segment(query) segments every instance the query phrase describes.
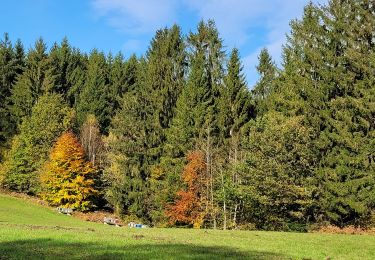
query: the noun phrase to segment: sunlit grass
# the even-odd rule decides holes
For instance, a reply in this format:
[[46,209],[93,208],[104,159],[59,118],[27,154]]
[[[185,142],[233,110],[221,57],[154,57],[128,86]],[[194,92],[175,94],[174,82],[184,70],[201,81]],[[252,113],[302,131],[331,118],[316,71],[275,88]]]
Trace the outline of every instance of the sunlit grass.
[[38,205],[28,201],[0,194],[0,259],[37,259],[46,258],[65,259],[69,258],[84,259],[215,259],[223,258],[234,259],[325,259],[329,257],[333,259],[375,259],[375,236],[363,235],[346,235],[290,233],[275,232],[247,231],[196,230],[190,229],[159,229],[155,228],[143,229],[132,229],[125,227],[118,228],[110,226],[87,222],[72,217],[59,214],[52,209]]

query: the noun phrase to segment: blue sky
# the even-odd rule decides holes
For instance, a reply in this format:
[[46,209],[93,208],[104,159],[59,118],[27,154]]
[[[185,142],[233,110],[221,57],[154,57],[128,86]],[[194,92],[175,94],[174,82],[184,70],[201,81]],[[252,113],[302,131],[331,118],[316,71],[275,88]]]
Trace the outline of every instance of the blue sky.
[[[203,1],[195,0],[2,0],[0,7],[0,33],[8,32],[12,40],[21,39],[26,48],[30,48],[38,37],[42,37],[50,47],[54,41],[60,42],[63,37],[67,36],[71,44],[86,52],[94,48],[113,53],[122,51],[127,58],[133,53],[142,54],[146,51],[150,40],[157,29],[177,23],[182,27],[184,33],[195,30],[197,23],[202,19],[214,18],[228,53],[233,46],[239,48],[244,66],[244,70],[250,87],[254,84],[258,78],[255,68],[257,61],[257,57],[261,48],[267,47],[276,62],[280,62],[282,45],[285,41],[285,34],[289,32],[289,20],[300,17],[308,0],[207,0]],[[323,3],[327,0],[314,0],[315,3]]]

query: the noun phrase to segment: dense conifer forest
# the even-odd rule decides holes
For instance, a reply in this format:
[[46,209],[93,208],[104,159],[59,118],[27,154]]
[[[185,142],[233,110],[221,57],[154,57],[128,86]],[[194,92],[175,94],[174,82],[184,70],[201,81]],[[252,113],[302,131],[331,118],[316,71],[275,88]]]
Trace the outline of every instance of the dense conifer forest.
[[123,218],[142,221],[152,226],[178,226],[202,228],[285,230],[305,231],[314,226],[325,225],[370,227],[375,225],[375,3],[370,0],[330,0],[326,6],[307,4],[301,19],[291,21],[280,68],[276,66],[266,48],[261,51],[257,68],[260,78],[254,87],[247,85],[242,69],[240,53],[237,49],[226,50],[213,20],[201,21],[193,32],[183,35],[178,25],[158,30],[149,45],[147,52],[142,56],[104,53],[95,49],[87,54],[72,46],[66,38],[50,47],[41,38],[27,51],[20,40],[13,42],[6,32],[0,41],[0,185],[5,189],[41,197],[53,206],[69,207],[82,211],[110,209]]

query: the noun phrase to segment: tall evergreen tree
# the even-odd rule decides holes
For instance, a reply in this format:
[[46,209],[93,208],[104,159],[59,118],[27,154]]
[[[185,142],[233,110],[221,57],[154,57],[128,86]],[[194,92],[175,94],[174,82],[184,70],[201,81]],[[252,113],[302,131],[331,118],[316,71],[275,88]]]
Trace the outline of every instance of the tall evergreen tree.
[[262,49],[258,58],[259,62],[258,66],[256,67],[258,72],[260,76],[259,80],[252,91],[253,96],[256,102],[257,114],[261,115],[264,114],[267,108],[266,100],[275,87],[275,80],[277,76],[277,69],[267,49]]
[[14,77],[14,80],[16,80],[17,76],[23,73],[25,65],[25,52],[24,47],[20,39],[18,39],[15,44],[14,47],[14,56],[15,74],[18,75]]
[[66,80],[68,92],[67,91],[66,97],[68,102],[71,107],[77,107],[79,100],[80,93],[83,89],[86,78],[87,68],[88,59],[86,54],[82,54],[79,49],[73,48],[72,47],[71,52],[70,59],[67,65],[66,72]]
[[120,98],[126,91],[126,86],[125,88],[127,75],[126,75],[124,59],[123,55],[120,51],[114,58],[110,63],[109,82],[110,86],[109,91],[110,89],[109,98],[109,103],[112,107],[112,111],[114,112],[115,111],[119,108],[119,104]]
[[247,88],[245,78],[243,74],[238,50],[236,48],[232,50],[229,61],[227,65],[227,73],[224,79],[224,84],[222,88],[219,103],[219,124],[222,144],[220,143],[221,148],[220,159],[220,174],[219,181],[221,188],[218,189],[218,194],[223,210],[223,228],[226,229],[227,225],[227,212],[229,208],[231,212],[232,226],[236,226],[237,213],[239,210],[240,198],[238,195],[238,186],[241,181],[237,169],[241,161],[242,146],[241,143],[241,131],[243,127],[249,120],[255,116],[253,100]]
[[[210,196],[211,208],[214,208],[213,195],[214,180],[213,173],[212,162],[214,151],[213,147],[218,143],[219,136],[219,128],[217,114],[218,106],[217,102],[223,82],[223,65],[224,55],[222,42],[214,22],[210,19],[207,23],[199,22],[197,33],[190,33],[188,40],[188,47],[190,48],[189,59],[190,70],[187,83],[180,96],[177,102],[176,111],[176,115],[172,122],[171,128],[168,130],[167,141],[165,148],[169,158],[169,164],[174,168],[172,172],[176,177],[182,170],[186,153],[190,150],[201,150],[205,152],[207,171],[210,181],[207,187],[211,191],[208,196]],[[212,214],[215,214],[212,209],[211,210]],[[211,218],[215,221],[215,216]]]
[[93,50],[90,54],[87,67],[84,84],[80,92],[78,101],[76,105],[77,114],[77,118],[79,125],[82,125],[88,114],[93,114],[97,119],[103,133],[107,133],[110,123],[111,116],[113,112],[113,109],[110,103],[110,99],[109,70],[108,64],[104,53]]
[[51,79],[54,75],[45,76],[48,69],[46,45],[41,38],[37,40],[33,49],[29,50],[26,60],[27,65],[23,74],[19,76],[12,90],[12,94],[11,98],[12,106],[11,110],[18,123],[22,122],[22,118],[26,116],[30,116],[32,108],[40,95],[52,89],[53,80]]
[[238,49],[234,48],[231,53],[229,61],[227,65],[227,73],[224,79],[224,84],[221,90],[219,110],[220,108],[220,125],[223,138],[227,138],[235,136],[240,131],[241,127],[247,123],[254,115],[254,104],[252,104],[252,98],[246,84],[245,77],[242,71],[243,69],[240,59]]
[[54,44],[49,53],[47,62],[48,64],[47,74],[52,81],[50,85],[52,87],[51,91],[62,94],[66,100],[69,92],[73,85],[69,77],[72,72],[75,68],[72,66],[79,66],[79,64],[72,64],[75,63],[72,49],[69,43],[67,38],[65,37],[60,44]]
[[[136,88],[124,95],[120,110],[113,121],[113,133],[123,145],[121,147],[113,146],[115,153],[127,154],[128,160],[118,160],[114,163],[121,164],[123,174],[128,186],[125,192],[129,195],[130,201],[128,206],[124,205],[124,210],[132,212],[136,215],[151,218],[160,211],[160,199],[154,194],[146,199],[145,187],[151,185],[156,189],[160,183],[156,180],[150,184],[148,180],[158,167],[165,136],[164,130],[168,127],[174,112],[174,108],[177,97],[182,87],[184,75],[185,51],[179,28],[175,26],[170,29],[159,30],[153,40],[144,60],[138,66]],[[129,77],[127,81],[131,90],[134,79]],[[131,60],[127,69],[133,70]],[[132,188],[138,190],[138,194],[131,192]],[[157,204],[150,208],[151,200]]]
[[0,161],[1,163],[3,149],[6,145],[7,141],[15,134],[16,130],[15,120],[12,116],[10,109],[11,104],[10,99],[13,84],[16,80],[17,76],[21,74],[23,70],[24,64],[24,52],[23,47],[20,41],[17,41],[14,47],[12,45],[10,41],[7,33],[4,33],[4,39],[0,43],[0,103]]
[[169,132],[169,138],[167,148],[171,150],[170,152],[173,157],[184,157],[186,152],[193,149],[199,143],[199,139],[207,136],[217,131],[217,121],[214,115],[217,109],[214,99],[219,96],[219,90],[223,81],[223,69],[222,64],[224,57],[223,46],[214,22],[210,20],[206,23],[202,21],[198,24],[198,33],[190,33],[188,40],[188,46],[191,51],[189,54],[189,61],[190,69],[187,84],[177,102],[176,114]]
[[122,88],[120,91],[120,98],[127,92],[135,90],[137,83],[137,72],[139,64],[139,62],[135,54],[134,54],[130,56],[130,58],[125,62],[124,67],[124,85],[123,83]]
[[147,168],[148,164],[148,133],[151,129],[148,116],[152,114],[150,107],[146,101],[149,94],[143,87],[142,82],[144,82],[145,72],[145,60],[141,58],[137,73],[137,81],[136,86],[133,91],[126,93],[123,97],[120,104],[120,109],[112,120],[111,129],[107,141],[109,150],[107,155],[109,166],[106,170],[105,177],[109,185],[107,190],[106,197],[109,202],[113,207],[116,213],[121,214],[125,214],[140,218],[147,217],[146,207],[145,206],[147,198],[145,184],[149,172]]
[[186,55],[185,44],[181,35],[181,30],[176,24],[170,28],[165,28],[156,32],[156,34],[147,53],[147,70],[146,85],[150,92],[150,104],[153,110],[152,121],[153,128],[151,133],[150,146],[149,150],[151,159],[150,164],[150,184],[152,202],[149,210],[152,218],[158,221],[163,219],[163,211],[165,204],[168,199],[170,190],[169,180],[170,180],[169,172],[165,168],[164,160],[161,158],[164,154],[163,150],[166,138],[166,132],[169,128],[174,115],[177,99],[180,94],[185,82],[186,60]]
[[319,162],[316,166],[315,171],[317,178],[316,210],[314,215],[316,219],[327,220],[334,224],[342,226],[350,224],[365,225],[371,216],[375,179],[374,172],[374,164],[370,151],[374,150],[373,138],[374,134],[374,77],[374,42],[370,32],[374,30],[375,22],[373,14],[373,5],[368,1],[347,1],[331,0],[326,7],[318,7],[311,4],[306,7],[303,19],[292,23],[292,32],[285,51],[286,56],[285,85],[290,86],[298,101],[295,112],[307,114],[306,120],[316,131],[314,145],[319,152],[317,156]]

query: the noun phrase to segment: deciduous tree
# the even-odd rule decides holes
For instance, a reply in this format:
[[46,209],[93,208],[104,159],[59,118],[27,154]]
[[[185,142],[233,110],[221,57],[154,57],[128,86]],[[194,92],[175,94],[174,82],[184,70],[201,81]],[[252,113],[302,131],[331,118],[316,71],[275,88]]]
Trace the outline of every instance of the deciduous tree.
[[40,178],[42,189],[40,196],[50,204],[56,206],[66,207],[85,211],[94,207],[95,196],[99,193],[95,186],[96,182],[96,170],[90,162],[86,161],[84,150],[79,141],[72,132],[64,132],[57,140],[50,154],[49,161],[45,164]]
[[194,226],[196,228],[200,228],[205,220],[205,218],[208,213],[208,205],[207,196],[204,196],[205,192],[206,182],[208,182],[204,152],[196,151],[189,153],[187,157],[188,162],[184,169],[182,176],[183,181],[186,186],[186,188],[177,192],[177,198],[174,204],[168,206],[166,213],[171,223],[176,224],[185,224]]

